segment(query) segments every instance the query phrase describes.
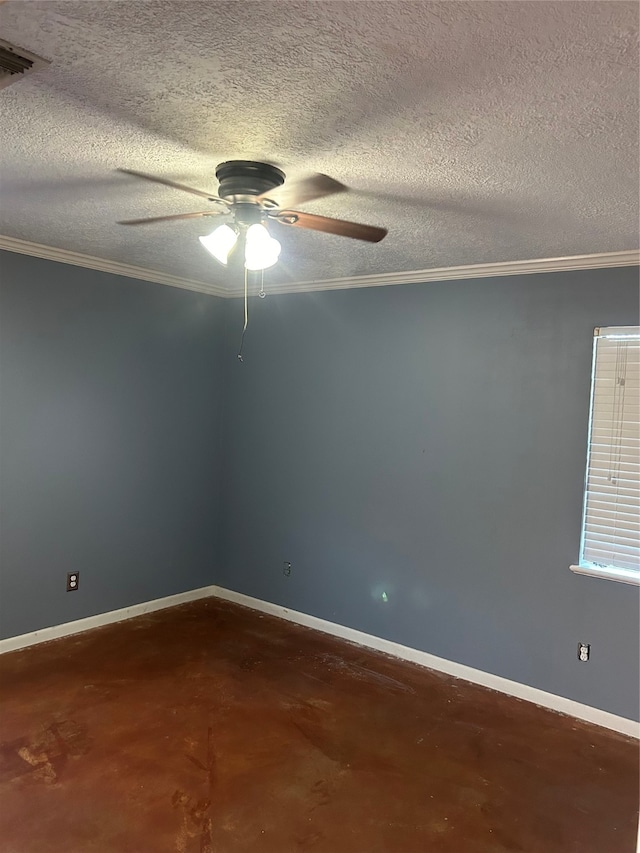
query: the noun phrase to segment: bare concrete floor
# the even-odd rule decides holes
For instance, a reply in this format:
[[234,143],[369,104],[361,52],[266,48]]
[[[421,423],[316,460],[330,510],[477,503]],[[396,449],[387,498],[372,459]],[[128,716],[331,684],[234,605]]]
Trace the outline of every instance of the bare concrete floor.
[[638,790],[638,748],[634,741],[515,700],[333,639],[212,598],[0,657],[1,709],[0,784],[0,850],[5,853],[236,853],[240,851],[338,853],[632,853],[635,849]]

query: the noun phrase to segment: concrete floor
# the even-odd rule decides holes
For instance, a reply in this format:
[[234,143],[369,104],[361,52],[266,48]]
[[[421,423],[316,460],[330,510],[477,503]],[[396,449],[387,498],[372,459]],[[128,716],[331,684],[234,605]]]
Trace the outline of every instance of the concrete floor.
[[424,853],[632,853],[635,849],[639,754],[636,742],[613,733],[212,598],[0,657],[2,693],[0,764],[0,850],[4,853],[254,853]]

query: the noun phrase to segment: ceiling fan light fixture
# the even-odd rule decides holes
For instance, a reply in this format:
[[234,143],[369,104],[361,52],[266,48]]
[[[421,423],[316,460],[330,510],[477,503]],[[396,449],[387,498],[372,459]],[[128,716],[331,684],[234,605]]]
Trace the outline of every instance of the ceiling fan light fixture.
[[245,257],[245,266],[247,270],[253,271],[262,270],[271,267],[277,262],[281,249],[281,244],[276,239],[272,238],[264,225],[260,224],[253,224],[248,228],[246,236]]
[[224,224],[215,229],[211,234],[199,237],[200,242],[213,256],[217,261],[226,266],[228,262],[228,258],[238,239],[238,235],[235,230],[228,225]]

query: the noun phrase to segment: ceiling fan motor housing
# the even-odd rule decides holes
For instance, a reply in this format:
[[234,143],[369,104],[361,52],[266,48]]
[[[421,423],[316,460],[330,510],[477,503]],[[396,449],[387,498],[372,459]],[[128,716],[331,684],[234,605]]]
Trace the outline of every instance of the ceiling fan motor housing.
[[219,182],[218,196],[226,200],[232,200],[238,196],[260,196],[283,184],[285,180],[285,174],[278,168],[269,164],[252,161],[237,160],[224,162],[216,168],[216,176]]

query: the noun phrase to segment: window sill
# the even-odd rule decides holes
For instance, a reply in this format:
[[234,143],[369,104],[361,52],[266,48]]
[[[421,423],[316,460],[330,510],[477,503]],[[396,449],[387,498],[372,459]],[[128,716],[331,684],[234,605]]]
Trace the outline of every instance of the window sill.
[[574,573],[633,585],[640,586],[640,573],[633,570],[623,569],[613,569],[581,566],[577,565],[571,565],[570,570]]

